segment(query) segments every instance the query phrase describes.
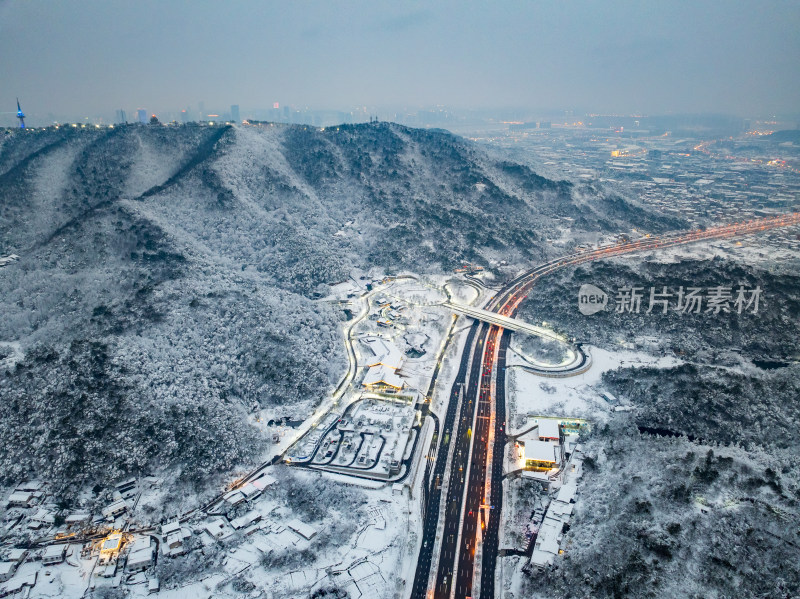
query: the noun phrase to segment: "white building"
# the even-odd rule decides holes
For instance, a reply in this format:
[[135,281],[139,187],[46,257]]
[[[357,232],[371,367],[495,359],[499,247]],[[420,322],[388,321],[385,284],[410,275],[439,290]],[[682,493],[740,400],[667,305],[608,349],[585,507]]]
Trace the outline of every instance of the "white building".
[[317,530],[313,527],[298,520],[298,519],[294,519],[286,523],[286,526],[298,534],[306,540],[310,540],[317,534]]
[[231,526],[235,529],[239,530],[247,527],[261,519],[261,514],[255,511],[251,511],[246,514],[242,516],[231,521]]
[[404,382],[400,376],[396,374],[395,370],[385,366],[384,365],[371,367],[366,374],[362,383],[364,387],[372,389],[373,388],[387,387],[396,390],[402,390]]
[[115,501],[101,510],[101,514],[108,520],[112,521],[127,511],[128,507],[126,502],[121,499]]
[[21,548],[11,548],[6,551],[4,555],[4,559],[8,561],[15,562],[19,565],[24,561],[28,554],[28,550]]
[[29,528],[36,530],[43,528],[49,528],[54,525],[55,517],[53,513],[48,510],[40,507],[35,514],[31,516],[28,524]]
[[560,438],[559,424],[557,420],[547,419],[540,419],[538,426],[538,436],[541,441],[553,441],[558,442]]
[[85,513],[75,513],[68,515],[65,519],[65,523],[68,527],[79,526],[83,524],[86,524],[91,521],[91,514]]
[[551,442],[528,438],[527,439],[519,438],[524,445],[524,452],[525,468],[536,470],[549,470],[557,467],[557,446]]
[[258,489],[263,492],[267,488],[273,485],[277,482],[277,479],[267,474],[263,474],[263,475],[249,483]]
[[369,389],[387,388],[397,391],[403,388],[404,382],[397,372],[401,367],[403,360],[402,352],[392,343],[379,337],[365,337],[360,340],[371,351],[371,356],[365,360],[369,369],[362,382],[363,386]]
[[53,565],[58,564],[64,561],[66,555],[67,545],[63,544],[55,544],[47,547],[42,556],[42,561],[43,565]]
[[531,564],[540,568],[552,564],[553,560],[559,551],[559,545],[561,541],[563,524],[561,521],[546,517],[539,530],[530,562]]
[[401,368],[403,360],[402,352],[391,342],[378,337],[365,337],[360,340],[373,354],[366,360],[367,367],[372,367],[382,365],[395,370]]
[[233,534],[230,528],[223,519],[219,518],[205,524],[204,529],[212,538],[222,541]]
[[33,493],[28,491],[14,491],[9,497],[6,503],[6,508],[15,507],[31,507],[34,497]]
[[162,525],[161,536],[161,546],[162,554],[173,557],[186,553],[187,549],[186,544],[186,540],[191,536],[191,532],[187,529],[183,528],[178,521]]
[[145,570],[153,564],[154,553],[154,549],[149,536],[142,536],[135,539],[130,545],[130,550],[127,561],[127,569],[131,572],[137,572]]

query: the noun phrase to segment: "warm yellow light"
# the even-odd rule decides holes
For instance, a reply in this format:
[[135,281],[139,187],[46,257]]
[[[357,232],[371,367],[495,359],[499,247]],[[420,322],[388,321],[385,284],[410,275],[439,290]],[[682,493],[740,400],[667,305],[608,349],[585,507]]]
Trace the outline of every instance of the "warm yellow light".
[[119,550],[122,542],[123,536],[120,531],[113,531],[101,541],[100,549],[101,553],[105,554],[112,553]]

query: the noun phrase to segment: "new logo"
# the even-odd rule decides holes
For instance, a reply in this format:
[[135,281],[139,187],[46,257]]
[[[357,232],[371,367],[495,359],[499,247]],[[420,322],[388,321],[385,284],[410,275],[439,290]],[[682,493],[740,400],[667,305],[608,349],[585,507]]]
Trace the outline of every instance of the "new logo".
[[585,315],[591,315],[603,310],[606,306],[608,302],[608,295],[601,289],[591,284],[585,284],[580,287],[578,295],[578,307],[580,312]]

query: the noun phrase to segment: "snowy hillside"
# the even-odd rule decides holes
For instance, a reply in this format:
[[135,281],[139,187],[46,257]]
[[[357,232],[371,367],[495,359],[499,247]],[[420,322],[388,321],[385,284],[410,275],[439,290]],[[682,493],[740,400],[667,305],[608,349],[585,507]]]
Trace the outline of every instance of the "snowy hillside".
[[471,144],[446,132],[417,130],[381,123],[320,130],[296,126],[222,127],[125,126],[116,128],[5,132],[0,138],[0,255],[17,254],[19,260],[0,270],[0,347],[16,347],[14,361],[1,354],[2,484],[33,475],[76,488],[164,468],[197,485],[262,455],[267,442],[247,421],[253,408],[272,406],[285,415],[303,419],[337,383],[347,367],[337,312],[313,299],[326,292],[327,285],[346,279],[354,269],[445,271],[466,261],[489,266],[500,259],[522,266],[547,255],[546,237],[560,238],[567,222],[587,232],[636,225],[657,229],[679,227],[618,198],[591,197],[567,183],[544,179],[523,166],[495,161]]

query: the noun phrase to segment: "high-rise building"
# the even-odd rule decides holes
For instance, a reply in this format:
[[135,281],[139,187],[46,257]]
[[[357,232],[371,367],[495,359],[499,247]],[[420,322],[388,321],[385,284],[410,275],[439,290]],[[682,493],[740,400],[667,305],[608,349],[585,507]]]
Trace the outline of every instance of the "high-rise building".
[[139,123],[143,124],[147,124],[148,122],[148,118],[147,111],[141,108],[137,110],[137,119]]
[[115,118],[116,123],[121,124],[127,123],[126,112],[122,109],[118,109],[116,112],[116,120]]
[[181,111],[181,122],[185,124],[186,123],[187,123],[189,119],[188,116],[188,109],[185,109]]
[[231,120],[235,122],[239,122],[240,120],[240,116],[239,105],[231,105],[230,109],[231,115]]

